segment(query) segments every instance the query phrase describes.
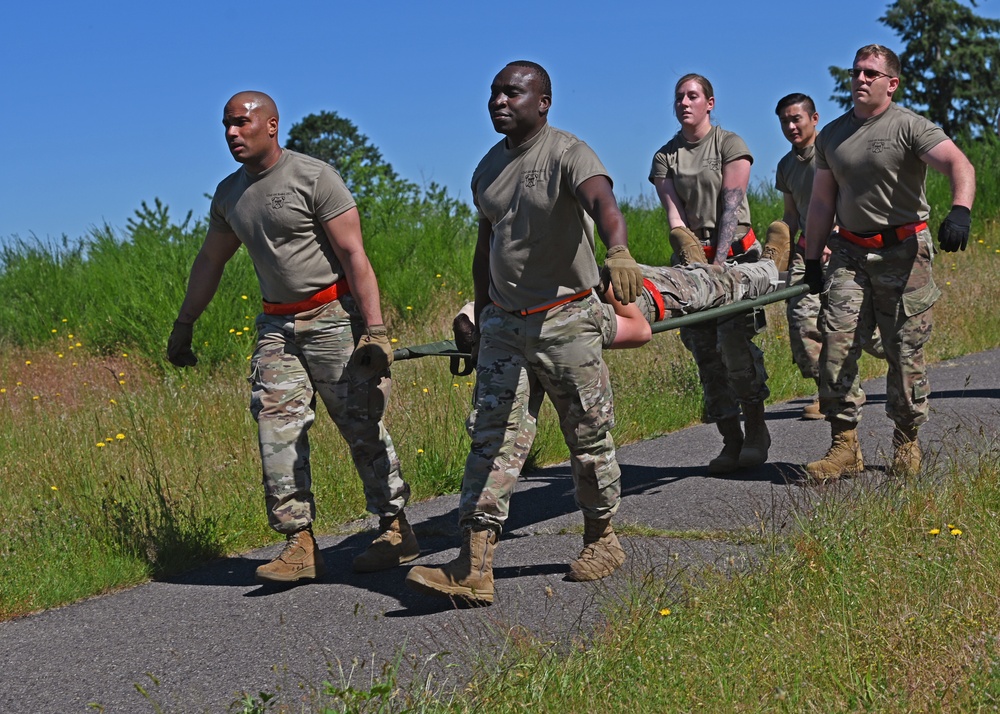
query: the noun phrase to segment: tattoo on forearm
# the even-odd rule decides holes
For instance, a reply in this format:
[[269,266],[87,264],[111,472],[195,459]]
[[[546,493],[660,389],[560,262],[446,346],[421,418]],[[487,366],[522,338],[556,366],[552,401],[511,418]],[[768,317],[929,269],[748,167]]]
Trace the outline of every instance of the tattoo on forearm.
[[740,188],[724,188],[721,195],[722,201],[722,211],[717,233],[717,241],[715,262],[719,264],[724,262],[733,242],[738,223],[737,215],[745,196],[745,191]]

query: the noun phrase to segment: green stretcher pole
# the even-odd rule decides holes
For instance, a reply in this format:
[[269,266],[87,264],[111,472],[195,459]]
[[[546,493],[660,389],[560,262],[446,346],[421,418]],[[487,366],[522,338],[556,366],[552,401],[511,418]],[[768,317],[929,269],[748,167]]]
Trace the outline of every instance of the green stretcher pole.
[[666,319],[652,324],[652,332],[656,334],[712,319],[722,318],[750,311],[768,304],[789,299],[808,293],[809,286],[803,283],[797,285],[784,288],[753,299],[741,300],[722,306]]
[[[722,306],[667,319],[651,324],[652,332],[656,334],[712,319],[717,319],[747,312],[765,305],[799,296],[807,293],[809,289],[805,283],[781,289],[754,299],[742,300]],[[474,366],[470,364],[470,354],[463,352],[459,352],[453,340],[445,340],[436,342],[396,349],[393,354],[394,362],[429,356],[445,356],[451,358],[451,372],[457,376],[464,376],[471,373]]]

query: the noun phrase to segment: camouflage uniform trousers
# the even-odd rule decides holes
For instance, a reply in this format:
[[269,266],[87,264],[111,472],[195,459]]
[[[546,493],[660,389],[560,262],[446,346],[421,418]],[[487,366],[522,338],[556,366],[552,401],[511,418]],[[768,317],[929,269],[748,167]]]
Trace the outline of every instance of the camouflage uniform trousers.
[[409,485],[402,479],[399,462],[389,434],[381,421],[392,383],[388,372],[363,383],[356,383],[344,372],[363,324],[354,299],[348,296],[313,310],[287,316],[260,314],[256,320],[258,339],[248,380],[251,386],[250,410],[258,425],[259,447],[262,461],[266,508],[270,526],[281,533],[292,533],[310,525],[315,517],[315,505],[311,485],[310,447],[307,433],[315,418],[316,394],[320,396],[330,415],[345,440],[362,481],[368,510],[383,517],[394,515],[403,508],[409,496]]
[[[821,302],[820,296],[807,293],[789,299],[786,306],[789,329],[789,338],[793,361],[804,378],[819,381],[819,362],[823,339],[820,324]],[[788,285],[799,285],[804,279],[805,268],[803,250],[796,247],[793,251],[792,259],[790,263]],[[884,358],[884,351],[881,344],[880,334],[877,329],[872,335],[862,340],[862,349],[878,359]]]
[[[751,339],[763,328],[763,310],[754,311],[720,319],[709,319],[702,323],[680,328],[682,343],[691,351],[696,361],[703,390],[704,421],[709,423],[740,416],[740,403],[752,404],[764,402],[769,395],[763,353]],[[727,261],[725,273],[720,274],[707,271],[706,267],[696,264],[687,268],[716,276],[714,281],[696,280],[690,285],[691,293],[683,289],[674,294],[661,288],[668,312],[672,298],[682,313],[714,307],[775,290],[777,283],[777,274],[773,261],[757,261],[758,252],[747,251],[745,261]],[[680,274],[672,273],[677,267],[649,269],[660,272],[660,278],[648,274],[655,284],[661,279],[675,281]],[[755,323],[755,317],[761,318],[761,324]]]
[[480,315],[481,338],[474,405],[466,425],[472,441],[465,467],[459,510],[459,522],[501,529],[509,513],[509,502],[536,434],[538,412],[545,395],[551,399],[559,416],[560,426],[569,450],[577,506],[590,518],[606,518],[615,514],[620,504],[620,473],[611,432],[614,424],[613,401],[609,371],[602,358],[602,304],[594,293],[583,299],[527,316],[509,313],[491,304]]
[[927,377],[923,349],[932,331],[932,306],[941,294],[932,277],[933,250],[930,231],[925,230],[891,248],[866,249],[838,237],[830,239],[831,256],[826,273],[821,317],[824,335],[820,364],[821,379],[820,406],[826,417],[855,423],[860,421],[865,395],[859,384],[858,364],[863,336],[879,328],[888,367],[886,411],[891,420],[901,428],[917,427],[928,420],[930,387]]

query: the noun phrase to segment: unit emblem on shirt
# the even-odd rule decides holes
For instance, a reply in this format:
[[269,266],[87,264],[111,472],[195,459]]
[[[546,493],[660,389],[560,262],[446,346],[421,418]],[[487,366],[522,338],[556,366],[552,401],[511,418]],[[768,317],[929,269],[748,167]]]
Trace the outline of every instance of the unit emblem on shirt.
[[537,170],[532,170],[523,172],[523,184],[525,188],[531,188],[536,185],[541,176],[541,171],[536,169]]

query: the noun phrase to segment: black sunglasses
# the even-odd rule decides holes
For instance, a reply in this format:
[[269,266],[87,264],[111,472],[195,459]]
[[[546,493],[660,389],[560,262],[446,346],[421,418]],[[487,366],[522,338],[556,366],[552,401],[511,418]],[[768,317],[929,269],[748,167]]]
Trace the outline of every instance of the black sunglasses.
[[863,68],[853,68],[850,70],[850,74],[855,80],[864,74],[865,79],[869,81],[873,81],[881,77],[893,78],[892,76],[873,69]]

